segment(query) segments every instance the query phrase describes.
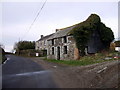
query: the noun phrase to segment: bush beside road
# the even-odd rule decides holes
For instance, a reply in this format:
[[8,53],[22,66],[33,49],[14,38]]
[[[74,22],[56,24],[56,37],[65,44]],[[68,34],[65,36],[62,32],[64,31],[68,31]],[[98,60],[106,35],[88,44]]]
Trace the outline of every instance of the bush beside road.
[[8,59],[5,57],[5,53],[4,49],[0,47],[0,64],[4,62],[6,62],[4,61]]

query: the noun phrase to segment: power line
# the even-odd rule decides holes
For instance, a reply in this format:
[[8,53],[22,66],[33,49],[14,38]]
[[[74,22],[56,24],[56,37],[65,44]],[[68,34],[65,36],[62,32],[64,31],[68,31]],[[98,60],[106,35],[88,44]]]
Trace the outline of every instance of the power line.
[[29,32],[37,19],[45,5],[47,1],[48,0],[45,0],[45,1],[37,14],[35,18],[28,29],[28,30],[23,36],[23,40],[25,37]]

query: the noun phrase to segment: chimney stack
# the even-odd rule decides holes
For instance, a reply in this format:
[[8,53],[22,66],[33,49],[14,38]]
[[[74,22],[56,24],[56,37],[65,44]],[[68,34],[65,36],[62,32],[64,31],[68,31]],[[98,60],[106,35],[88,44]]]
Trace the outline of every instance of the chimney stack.
[[41,40],[43,37],[43,35],[41,35]]
[[56,32],[60,31],[58,30],[60,29],[56,29]]

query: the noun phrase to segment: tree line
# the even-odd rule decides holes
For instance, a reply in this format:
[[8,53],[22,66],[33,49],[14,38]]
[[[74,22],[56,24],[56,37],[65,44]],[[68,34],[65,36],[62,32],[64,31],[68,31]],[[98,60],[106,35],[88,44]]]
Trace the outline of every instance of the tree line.
[[35,49],[35,41],[20,41],[16,43],[15,42],[14,49],[17,53],[18,52],[22,50]]

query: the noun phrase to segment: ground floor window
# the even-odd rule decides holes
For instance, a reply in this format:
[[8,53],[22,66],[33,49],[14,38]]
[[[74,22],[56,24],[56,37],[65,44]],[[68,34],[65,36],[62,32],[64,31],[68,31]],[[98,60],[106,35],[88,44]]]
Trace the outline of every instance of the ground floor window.
[[54,47],[52,47],[52,55],[54,55]]
[[39,46],[37,48],[39,51]]
[[64,46],[64,54],[67,54],[67,46]]

